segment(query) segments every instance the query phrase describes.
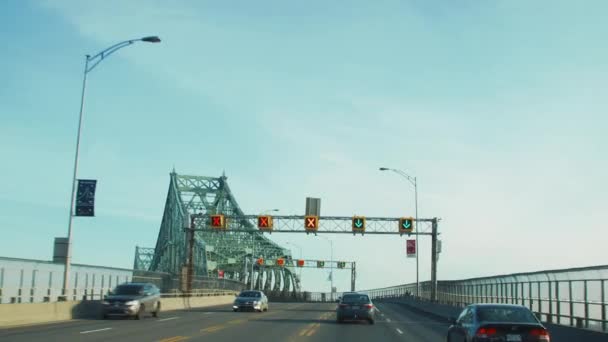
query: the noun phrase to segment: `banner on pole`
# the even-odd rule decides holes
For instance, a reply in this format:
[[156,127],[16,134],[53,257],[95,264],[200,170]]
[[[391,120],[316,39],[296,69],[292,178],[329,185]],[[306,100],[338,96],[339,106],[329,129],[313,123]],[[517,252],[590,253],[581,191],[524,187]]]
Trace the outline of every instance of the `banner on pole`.
[[78,180],[78,185],[77,190],[76,201],[75,216],[83,216],[90,217],[94,216],[94,208],[96,185],[97,180]]

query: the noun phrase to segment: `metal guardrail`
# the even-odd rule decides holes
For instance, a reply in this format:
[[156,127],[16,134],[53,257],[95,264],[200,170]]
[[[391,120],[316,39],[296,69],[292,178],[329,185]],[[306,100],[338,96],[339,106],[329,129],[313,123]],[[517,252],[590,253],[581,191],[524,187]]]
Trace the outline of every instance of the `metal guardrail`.
[[[173,294],[182,292],[182,279],[166,273],[153,272],[97,266],[74,264],[70,283],[74,286],[63,294],[61,280],[62,266],[51,262],[45,261],[0,257],[0,304],[23,303],[38,303],[62,301],[93,300],[100,300],[119,284],[130,282],[141,282],[152,283],[159,287],[162,293]],[[192,295],[198,295],[202,290],[206,293],[219,291],[232,292],[240,291],[247,286],[243,283],[236,280],[197,276],[193,280]]]
[[[496,303],[517,304],[525,306],[537,314],[539,318],[545,322],[601,331],[608,332],[608,323],[607,318],[608,304],[606,296],[608,289],[608,266],[597,266],[591,267],[515,274],[451,281],[439,281],[437,285],[437,303],[463,307],[472,303]],[[373,298],[393,298],[415,294],[416,284],[407,284],[403,285],[365,291]],[[431,282],[422,282],[419,299],[430,300],[431,290]]]

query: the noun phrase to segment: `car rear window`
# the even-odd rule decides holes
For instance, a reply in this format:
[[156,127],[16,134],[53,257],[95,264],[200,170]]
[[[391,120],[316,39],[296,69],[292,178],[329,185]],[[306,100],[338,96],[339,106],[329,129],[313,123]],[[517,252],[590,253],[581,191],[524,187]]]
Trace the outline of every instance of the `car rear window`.
[[477,315],[478,321],[495,322],[503,322],[526,323],[535,323],[537,322],[533,314],[528,310],[524,308],[510,307],[477,307]]
[[370,300],[368,296],[366,295],[346,295],[342,298],[342,302],[345,303],[370,303]]
[[261,294],[258,292],[250,291],[246,291],[248,292],[241,292],[239,296],[240,297],[244,297],[257,298],[261,297]]
[[135,285],[122,285],[124,286],[119,286],[114,290],[114,294],[119,295],[138,295],[142,293],[144,289],[144,287],[143,286]]

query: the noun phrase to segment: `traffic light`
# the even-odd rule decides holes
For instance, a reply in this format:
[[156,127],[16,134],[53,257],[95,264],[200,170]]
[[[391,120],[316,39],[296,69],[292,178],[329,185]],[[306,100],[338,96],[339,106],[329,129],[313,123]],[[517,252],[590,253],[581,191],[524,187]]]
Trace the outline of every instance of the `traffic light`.
[[411,216],[406,218],[400,218],[399,221],[399,232],[402,233],[411,233],[414,229],[414,220]]
[[365,217],[355,216],[354,216],[352,220],[352,230],[354,233],[359,232],[363,233],[364,231],[365,233],[365,225],[366,227]]
[[285,259],[281,258],[278,258],[277,261],[277,265],[280,266],[284,266],[285,264]]
[[300,267],[304,267],[305,261],[305,260],[300,259],[298,260],[297,261],[297,266]]
[[311,231],[315,232],[318,230],[318,226],[319,222],[318,216],[305,216],[305,227],[306,231]]
[[317,267],[319,268],[323,268],[325,264],[325,262],[323,261],[317,261]]
[[259,230],[263,230],[268,231],[272,230],[273,226],[273,223],[272,216],[258,216],[258,226]]
[[343,269],[346,267],[346,262],[338,262],[337,265],[338,268]]
[[210,224],[212,228],[217,229],[224,229],[226,228],[225,219],[224,215],[220,214],[216,214],[218,215],[211,215],[210,218]]
[[257,264],[259,265],[263,265],[264,263],[264,259],[262,258],[258,258],[257,260]]

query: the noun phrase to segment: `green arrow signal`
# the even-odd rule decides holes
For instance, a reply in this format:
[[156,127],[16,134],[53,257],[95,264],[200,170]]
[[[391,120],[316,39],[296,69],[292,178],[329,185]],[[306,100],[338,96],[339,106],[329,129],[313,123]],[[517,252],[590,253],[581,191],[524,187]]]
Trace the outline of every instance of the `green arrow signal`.
[[356,228],[362,228],[363,224],[363,220],[359,219],[357,219],[356,218],[355,223]]
[[411,227],[411,222],[410,220],[407,220],[403,221],[402,225],[404,229],[410,229]]

